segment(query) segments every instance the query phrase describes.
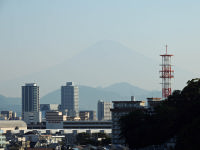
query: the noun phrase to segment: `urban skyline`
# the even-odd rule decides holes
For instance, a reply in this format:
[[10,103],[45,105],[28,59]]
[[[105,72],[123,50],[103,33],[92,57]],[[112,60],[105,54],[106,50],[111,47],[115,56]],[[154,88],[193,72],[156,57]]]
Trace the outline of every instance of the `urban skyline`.
[[[7,96],[19,97],[21,84],[29,82],[36,82],[42,86],[41,93],[45,95],[51,91],[55,90],[66,78],[60,78],[60,74],[69,75],[65,72],[56,72],[54,77],[55,81],[51,82],[53,78],[48,74],[42,75],[43,72],[66,61],[74,58],[82,53],[88,48],[102,40],[115,41],[127,47],[132,51],[145,56],[143,59],[149,59],[153,62],[158,65],[160,61],[159,55],[163,53],[165,44],[169,44],[169,52],[174,54],[175,74],[176,78],[174,84],[175,89],[182,89],[187,81],[198,76],[199,69],[198,68],[198,57],[199,53],[198,49],[199,29],[198,31],[199,23],[198,17],[199,11],[198,6],[199,2],[195,1],[187,1],[175,2],[171,0],[158,2],[154,1],[149,2],[143,1],[138,1],[116,2],[112,0],[108,2],[107,1],[95,2],[88,0],[81,2],[62,1],[58,2],[39,1],[29,2],[23,0],[19,3],[14,1],[6,1],[2,0],[0,4],[1,9],[0,18],[2,21],[0,28],[1,33],[0,38],[0,67],[2,72],[0,82],[0,94]],[[142,83],[143,77],[133,74],[138,80],[134,80],[129,77],[122,79],[118,77],[110,78],[109,73],[102,78],[101,73],[83,78],[75,72],[70,70],[71,75],[68,80],[75,81],[79,81],[82,85],[99,86],[110,85],[118,82],[127,82],[145,89],[160,89],[158,78],[156,65],[149,73],[153,75],[148,82]],[[126,59],[126,55],[122,57],[113,53],[117,60]],[[133,61],[137,66],[143,68],[142,62]],[[115,64],[111,64],[109,68],[116,68]],[[95,69],[97,64],[93,64],[93,69]],[[181,76],[183,70],[185,78]],[[104,62],[105,55],[101,58]],[[124,76],[120,71],[119,76]],[[132,70],[128,66],[127,69]],[[43,79],[39,78],[43,75]],[[101,65],[98,69],[103,67]],[[86,69],[85,71],[91,71]]]
[[75,149],[79,150],[94,149],[102,150],[135,149],[157,149],[194,150],[200,147],[197,140],[200,134],[200,108],[200,99],[199,56],[200,22],[199,18],[200,10],[200,1],[174,0],[163,1],[157,0],[129,0],[125,1],[107,0],[98,1],[90,0],[77,1],[63,0],[56,1],[46,0],[34,0],[30,1],[24,0],[12,1],[0,0],[0,68],[1,72],[0,79],[0,149],[55,149],[60,150]]

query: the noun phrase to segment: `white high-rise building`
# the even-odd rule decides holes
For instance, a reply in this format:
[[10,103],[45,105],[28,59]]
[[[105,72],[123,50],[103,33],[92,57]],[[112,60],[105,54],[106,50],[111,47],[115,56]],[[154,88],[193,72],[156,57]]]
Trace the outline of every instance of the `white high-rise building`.
[[74,83],[72,82],[68,82],[67,81],[66,86],[62,86],[61,89],[61,108],[63,111],[64,112],[67,108],[67,115],[71,117],[78,117],[79,115],[79,104],[78,106],[79,98],[79,90],[78,86],[74,85]]
[[103,100],[99,100],[98,103],[98,109],[97,107],[98,111],[98,120],[111,120],[111,113],[110,109],[112,108],[112,103],[110,102],[104,102]]
[[30,123],[34,123],[41,122],[40,104],[39,95],[39,85],[38,87],[36,83],[28,83],[24,85],[26,86],[22,86],[22,117],[25,122],[29,124]]

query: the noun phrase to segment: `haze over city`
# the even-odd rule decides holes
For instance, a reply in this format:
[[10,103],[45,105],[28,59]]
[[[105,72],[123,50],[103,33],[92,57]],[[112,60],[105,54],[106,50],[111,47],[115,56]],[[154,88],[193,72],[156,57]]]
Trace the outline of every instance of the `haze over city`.
[[0,149],[11,150],[31,150],[35,149],[64,150],[170,150],[199,150],[200,120],[200,84],[199,69],[200,59],[199,42],[200,36],[199,1],[173,0],[103,0],[99,1],[89,0],[58,0],[0,0],[0,126]]
[[41,96],[59,88],[67,81],[74,81],[82,85],[86,85],[94,87],[104,87],[115,83],[126,82],[144,89],[151,90],[161,90],[159,74],[161,59],[159,55],[165,53],[165,45],[168,44],[168,52],[175,55],[172,59],[175,71],[175,78],[172,82],[172,89],[182,89],[187,81],[198,76],[200,70],[198,65],[200,61],[197,57],[200,55],[198,39],[200,35],[199,30],[200,22],[198,18],[200,1],[161,1],[157,0],[147,1],[136,1],[134,0],[122,1],[109,0],[97,1],[86,0],[82,1],[58,1],[40,0],[28,1],[23,0],[15,1],[11,1],[1,0],[0,5],[0,62],[1,73],[0,77],[0,94],[7,96],[17,97],[21,96],[21,86],[28,82],[36,82],[41,88]]

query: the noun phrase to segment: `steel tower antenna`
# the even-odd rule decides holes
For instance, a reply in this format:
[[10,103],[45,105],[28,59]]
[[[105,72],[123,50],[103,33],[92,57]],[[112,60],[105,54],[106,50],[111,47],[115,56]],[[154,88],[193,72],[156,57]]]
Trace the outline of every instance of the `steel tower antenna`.
[[171,89],[171,79],[174,78],[174,70],[172,70],[171,59],[171,57],[174,55],[168,54],[167,53],[168,47],[166,44],[166,54],[160,55],[162,58],[162,65],[161,63],[162,70],[159,72],[161,73],[160,78],[162,78],[162,98],[165,99],[170,95],[171,95],[172,90]]

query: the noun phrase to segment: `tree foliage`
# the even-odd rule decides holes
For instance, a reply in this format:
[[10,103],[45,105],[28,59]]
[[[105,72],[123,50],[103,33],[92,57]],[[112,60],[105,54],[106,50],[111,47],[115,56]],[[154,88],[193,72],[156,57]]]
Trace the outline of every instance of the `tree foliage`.
[[200,134],[200,79],[193,79],[189,81],[188,80],[186,88],[185,86],[182,91],[178,90],[174,91],[170,97],[166,100],[154,109],[154,113],[151,113],[147,110],[137,110],[133,112],[128,115],[121,118],[120,121],[121,131],[121,135],[125,140],[128,145],[132,148],[139,148],[151,145],[158,145],[163,143],[167,141],[172,138],[176,137],[177,140],[176,145],[176,149],[180,150],[189,149],[199,149],[199,145],[198,141]]

